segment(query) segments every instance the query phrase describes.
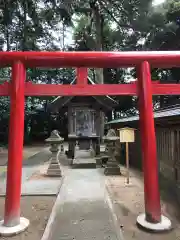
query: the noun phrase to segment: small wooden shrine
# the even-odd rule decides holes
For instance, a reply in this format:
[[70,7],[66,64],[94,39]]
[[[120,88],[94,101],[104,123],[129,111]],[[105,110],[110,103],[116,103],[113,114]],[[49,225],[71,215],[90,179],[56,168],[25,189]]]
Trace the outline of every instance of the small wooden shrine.
[[[107,112],[112,111],[115,106],[117,106],[117,102],[109,96],[101,96],[81,97],[65,96],[63,97],[59,97],[54,100],[50,105],[51,111],[56,112],[60,112],[61,114],[66,113],[68,114],[68,146],[69,144],[68,153],[68,157],[72,159],[76,158],[76,149],[80,150],[91,151],[91,158],[94,151],[94,157],[100,154],[100,138],[102,138],[104,134],[102,131],[103,126],[101,120],[103,115]],[[89,77],[87,82],[90,84],[95,84]],[[76,81],[76,77],[75,79],[69,84],[74,84]]]

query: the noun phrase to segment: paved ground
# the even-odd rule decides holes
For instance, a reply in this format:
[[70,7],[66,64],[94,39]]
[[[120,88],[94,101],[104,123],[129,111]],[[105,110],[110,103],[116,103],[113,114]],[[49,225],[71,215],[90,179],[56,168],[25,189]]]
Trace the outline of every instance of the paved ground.
[[[21,198],[21,215],[29,219],[30,221],[30,225],[27,230],[19,235],[11,237],[5,237],[7,238],[0,237],[0,239],[11,240],[40,240],[42,236],[51,212],[56,196],[26,196]],[[24,152],[24,159],[23,163],[24,167],[23,170],[22,183],[27,182],[27,183],[31,182],[33,184],[28,184],[28,190],[27,188],[22,191],[26,192],[32,192],[32,190],[37,192],[38,187],[37,182],[34,175],[42,165],[43,166],[45,162],[47,162],[50,156],[50,152],[42,146],[28,146],[30,147],[25,147]],[[6,171],[6,166],[0,166],[0,190],[3,184],[3,190],[5,185]],[[5,150],[0,152],[0,164],[6,164],[7,160],[7,150]],[[0,199],[0,220],[3,219],[4,211],[4,204],[5,198],[1,196]],[[53,183],[53,189],[51,185],[48,189],[54,191],[55,186]],[[44,184],[47,190],[48,182],[44,180],[45,184]],[[32,182],[27,180],[32,177]]]
[[[43,147],[39,147],[34,149],[34,153],[32,147],[28,152],[28,148],[26,151],[27,151],[27,155],[25,154],[23,154],[27,156],[27,157],[24,158],[23,163],[23,168],[26,169],[27,169],[27,171],[23,171],[23,177],[22,181],[30,176],[31,176],[31,172],[34,172],[30,169],[36,169],[38,165],[41,165],[48,161],[50,157],[50,153],[51,154],[48,149]],[[6,176],[6,170],[1,172],[0,173],[0,178],[5,178]],[[7,156],[6,157],[7,159]]]
[[111,214],[108,206],[105,200],[105,178],[103,174],[102,169],[73,169],[69,170],[66,170],[65,177],[64,181],[59,194],[56,205],[55,218],[51,226],[46,229],[50,229],[50,233],[45,232],[43,240],[101,240],[117,240],[117,238]]
[[[36,159],[36,163],[34,162],[33,161],[33,156],[37,154],[45,148],[45,145],[42,145],[38,146],[25,146],[23,150],[23,165],[37,165],[38,161],[40,163],[42,160],[42,158],[40,158]],[[2,174],[4,177],[7,170],[8,153],[8,149],[6,148],[0,148],[0,178]]]
[[[22,178],[22,194],[23,196],[30,195],[57,195],[59,191],[61,184],[61,182],[62,178],[54,178],[48,177],[44,175],[46,172],[51,154],[47,148],[41,148],[39,153],[34,152],[34,155],[27,159],[23,161]],[[6,171],[4,171],[4,172],[0,174],[0,196],[4,196],[6,191]]]
[[[26,160],[43,149],[45,146],[46,145],[43,145],[39,146],[25,146],[23,150],[23,159]],[[1,148],[0,151],[0,166],[5,166],[7,165],[8,155],[8,149],[6,148]]]
[[[69,168],[69,163],[66,158],[61,157],[61,164],[64,177],[64,182],[57,200],[55,215],[55,221],[48,225],[42,240],[97,240],[117,240],[114,224],[112,220],[112,215],[109,210],[107,203],[105,202],[106,196],[105,185],[109,192],[114,207],[115,215],[118,221],[116,229],[123,233],[122,239],[129,240],[152,240],[180,240],[180,215],[179,206],[166,201],[162,201],[162,209],[164,214],[172,220],[174,229],[170,233],[156,234],[147,233],[137,228],[136,221],[138,214],[144,212],[144,207],[143,180],[138,171],[131,171],[130,185],[125,185],[125,176],[104,176],[103,169],[73,169]],[[22,197],[22,215],[29,218],[31,222],[29,229],[20,235],[13,237],[14,240],[22,240],[27,239],[40,240],[55,198],[53,197],[39,197]],[[36,180],[39,176],[37,173],[38,168],[43,166],[48,161],[50,154],[48,150],[38,146],[40,153],[37,154],[37,149],[29,150],[30,159],[23,161],[24,168],[23,173],[23,182],[27,181],[31,189],[35,189],[38,193]],[[3,216],[4,202],[4,198],[0,198],[0,216]],[[5,173],[0,174],[0,184],[5,180]],[[47,182],[41,178],[40,181],[47,188]],[[125,173],[124,169],[122,167],[122,173]],[[47,235],[49,228],[50,230],[49,235]],[[55,187],[54,182],[52,187]]]

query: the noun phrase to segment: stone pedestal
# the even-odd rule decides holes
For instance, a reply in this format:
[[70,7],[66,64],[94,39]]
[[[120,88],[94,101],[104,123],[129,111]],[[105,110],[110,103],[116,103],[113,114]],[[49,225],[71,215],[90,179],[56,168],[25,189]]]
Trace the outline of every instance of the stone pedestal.
[[119,139],[119,137],[118,137],[113,129],[110,129],[107,134],[108,135],[103,138],[105,142],[106,144],[107,142],[106,149],[108,157],[108,162],[107,160],[106,166],[104,172],[105,175],[121,175],[120,168],[116,160],[116,156],[115,158],[116,152],[116,141],[120,140]]
[[91,157],[94,158],[95,158],[96,154],[94,149],[92,139],[90,142],[90,149],[89,149]]
[[120,168],[117,163],[112,162],[114,161],[109,160],[107,163],[106,168],[105,166],[104,174],[107,175],[121,175]]
[[96,168],[101,168],[102,166],[102,160],[100,156],[98,157],[96,157]]
[[49,176],[55,177],[57,176],[61,177],[62,176],[60,164],[58,158],[60,144],[64,141],[64,139],[60,137],[57,130],[53,130],[55,131],[52,131],[51,136],[45,141],[51,144],[50,150],[52,154],[50,161],[50,163],[48,167],[47,174]]

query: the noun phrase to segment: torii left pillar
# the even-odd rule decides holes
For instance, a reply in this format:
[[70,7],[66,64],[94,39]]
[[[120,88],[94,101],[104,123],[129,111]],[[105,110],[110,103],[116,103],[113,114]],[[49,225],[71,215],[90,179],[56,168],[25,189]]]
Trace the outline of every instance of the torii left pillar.
[[5,207],[4,220],[0,222],[0,236],[10,236],[15,235],[23,231],[27,228],[29,224],[29,220],[20,216],[20,207],[21,189],[22,167],[23,149],[24,127],[24,103],[25,99],[24,94],[25,87],[26,71],[25,67],[22,63],[18,61],[13,64],[12,69],[12,77],[10,87],[10,118],[9,135],[8,158],[7,179],[6,192]]

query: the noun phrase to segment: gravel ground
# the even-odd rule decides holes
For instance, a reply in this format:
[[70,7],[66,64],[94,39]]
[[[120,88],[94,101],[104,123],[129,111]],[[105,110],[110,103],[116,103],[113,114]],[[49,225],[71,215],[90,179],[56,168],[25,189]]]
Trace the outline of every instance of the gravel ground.
[[112,176],[107,177],[106,185],[111,198],[115,204],[115,210],[120,227],[121,226],[125,240],[145,240],[143,239],[149,240],[153,239],[154,240],[180,240],[180,226],[179,207],[171,195],[171,200],[167,201],[163,199],[161,203],[162,205],[162,213],[170,218],[173,226],[173,230],[171,231],[159,234],[155,233],[150,233],[140,230],[136,225],[136,219],[139,214],[144,212],[144,192],[142,174],[135,171],[131,170],[130,175],[130,185],[125,184],[126,181],[125,176],[125,168],[121,167],[122,176],[114,177],[110,177]]
[[[13,240],[40,240],[42,236],[46,226],[49,217],[56,198],[55,196],[39,197],[30,196],[26,197],[22,197],[21,204],[21,206],[22,216],[28,218],[30,221],[30,225],[28,229],[24,232],[18,235],[11,237],[0,237],[0,239]],[[0,218],[2,219],[4,208],[4,199],[2,196],[0,199]]]

